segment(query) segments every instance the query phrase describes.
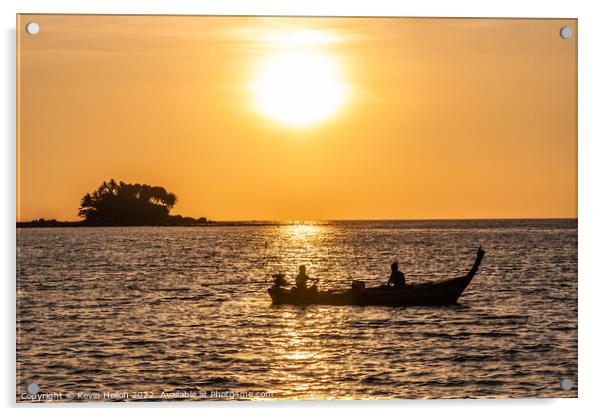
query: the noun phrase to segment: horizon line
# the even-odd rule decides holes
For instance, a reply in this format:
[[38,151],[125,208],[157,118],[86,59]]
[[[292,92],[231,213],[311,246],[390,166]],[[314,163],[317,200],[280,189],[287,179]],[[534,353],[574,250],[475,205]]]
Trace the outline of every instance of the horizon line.
[[[288,222],[311,222],[315,223],[320,222],[350,222],[371,221],[375,222],[382,221],[489,221],[497,220],[499,221],[522,220],[578,220],[578,216],[573,217],[483,217],[461,218],[390,218],[368,219],[281,219],[235,219],[225,220],[211,219],[207,218],[207,222],[220,223],[253,222],[279,222],[283,223]],[[43,218],[26,220],[16,220],[16,223],[23,223],[37,221],[41,219],[45,221],[70,222],[75,223],[85,221],[83,220],[60,220],[52,218],[47,219]]]

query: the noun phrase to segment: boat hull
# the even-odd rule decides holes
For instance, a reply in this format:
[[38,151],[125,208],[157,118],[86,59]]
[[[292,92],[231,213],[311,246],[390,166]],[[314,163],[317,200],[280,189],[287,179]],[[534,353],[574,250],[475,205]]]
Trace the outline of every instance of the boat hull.
[[448,305],[457,303],[458,299],[475,276],[485,252],[479,248],[476,261],[467,275],[435,283],[413,285],[400,289],[385,287],[370,288],[358,290],[353,289],[340,291],[301,291],[294,289],[287,289],[280,287],[272,287],[267,290],[274,304],[315,305],[360,305],[393,306]]

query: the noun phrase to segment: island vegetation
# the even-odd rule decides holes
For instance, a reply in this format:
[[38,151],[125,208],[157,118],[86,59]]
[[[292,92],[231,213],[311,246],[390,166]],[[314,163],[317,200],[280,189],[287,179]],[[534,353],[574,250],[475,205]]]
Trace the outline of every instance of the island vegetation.
[[177,198],[175,194],[167,191],[164,187],[144,184],[134,184],[119,182],[112,179],[103,183],[91,193],[87,193],[82,197],[78,214],[84,220],[66,222],[41,219],[28,222],[17,223],[17,226],[26,227],[92,226],[183,226],[204,225],[210,222],[205,217],[195,218],[178,215],[170,215],[171,210],[177,202]]

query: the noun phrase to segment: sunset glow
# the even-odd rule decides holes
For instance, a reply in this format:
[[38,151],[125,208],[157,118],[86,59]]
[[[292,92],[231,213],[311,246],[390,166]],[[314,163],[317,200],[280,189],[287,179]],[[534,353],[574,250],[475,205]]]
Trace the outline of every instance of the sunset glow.
[[[305,221],[337,219],[543,218],[577,217],[576,72],[577,38],[561,39],[557,30],[575,21],[555,19],[534,20],[359,18],[318,18],[155,16],[61,16],[29,15],[18,24],[18,119],[17,216],[19,220],[45,219],[76,220],[81,197],[107,179],[163,186],[179,198],[172,214],[221,220],[268,220]],[[43,29],[33,37],[23,30],[28,21],[37,21]]]
[[293,52],[280,54],[267,58],[263,63],[261,69],[253,85],[255,96],[255,104],[261,113],[275,120],[291,126],[301,127],[313,124],[323,120],[335,114],[343,104],[346,96],[346,87],[342,78],[338,64],[333,57],[315,52]]
[[340,61],[333,53],[328,51],[325,46],[337,42],[337,37],[331,33],[308,29],[284,32],[268,32],[259,38],[259,43],[267,45],[274,52],[261,60],[251,86],[256,110],[261,114],[275,121],[291,127],[307,127],[328,119],[340,111],[348,95],[348,87],[344,79],[343,70]]
[[578,398],[579,226],[577,215],[577,19],[485,18],[16,14],[16,215],[9,284],[15,284],[13,342],[16,402],[102,405],[263,400],[373,400]]

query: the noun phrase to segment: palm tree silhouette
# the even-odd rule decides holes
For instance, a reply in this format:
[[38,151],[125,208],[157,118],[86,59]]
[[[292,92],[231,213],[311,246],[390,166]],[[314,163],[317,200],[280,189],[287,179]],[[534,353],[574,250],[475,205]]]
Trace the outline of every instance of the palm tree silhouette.
[[169,212],[177,202],[177,198],[175,194],[169,192],[163,187],[144,184],[128,184],[121,181],[117,183],[113,178],[108,181],[104,181],[94,192],[83,195],[78,213],[88,223],[98,225],[153,225],[165,223],[169,217]]

